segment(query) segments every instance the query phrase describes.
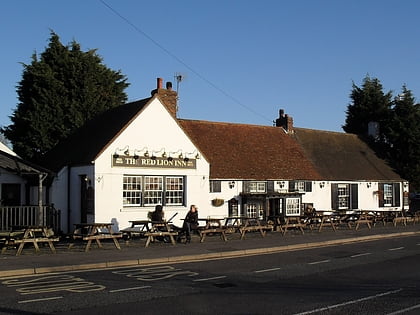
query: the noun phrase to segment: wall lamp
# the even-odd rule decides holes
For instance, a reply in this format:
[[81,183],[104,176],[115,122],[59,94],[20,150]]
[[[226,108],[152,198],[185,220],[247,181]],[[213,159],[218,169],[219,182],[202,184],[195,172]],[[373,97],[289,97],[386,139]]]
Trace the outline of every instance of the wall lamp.
[[325,186],[325,182],[324,181],[319,183],[320,188],[324,188]]
[[370,188],[372,184],[371,182],[367,182],[366,184],[367,188]]
[[195,151],[187,153],[186,154],[186,159],[187,157],[188,156],[194,156],[195,159],[200,159],[200,155],[196,149]]
[[229,188],[231,189],[235,187],[235,181],[230,181],[229,184]]
[[128,156],[130,152],[129,151],[129,147],[128,145],[126,146],[122,149],[118,148],[116,149],[113,155],[114,158],[119,158],[119,152],[123,152],[126,156]]
[[156,151],[152,151],[152,155],[151,158],[152,160],[156,160],[157,156],[156,158],[155,152],[157,154],[161,152],[162,152],[162,158],[166,158],[167,156],[166,152],[164,148],[160,149],[162,150]]
[[173,160],[173,156],[179,155],[177,156],[181,159],[183,159],[182,149],[179,149],[181,150],[170,152],[169,151],[168,158],[167,156],[168,161],[172,161]]
[[136,154],[139,153],[144,152],[144,157],[149,157],[148,149],[149,148],[145,147],[143,148],[139,150],[140,149],[135,149],[134,152],[134,159],[139,159],[140,155]]
[[285,186],[285,181],[278,181],[277,184],[278,184],[280,188],[284,188]]

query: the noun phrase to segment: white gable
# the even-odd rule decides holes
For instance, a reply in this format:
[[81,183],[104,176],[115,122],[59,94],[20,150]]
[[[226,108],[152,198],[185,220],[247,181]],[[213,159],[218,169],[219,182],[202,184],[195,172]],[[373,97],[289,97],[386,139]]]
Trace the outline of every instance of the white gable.
[[18,155],[14,152],[4,144],[0,142],[0,150],[11,155],[16,156]]
[[[165,217],[168,218],[177,213],[178,225],[183,223],[179,220],[184,217],[190,204],[196,204],[203,205],[208,202],[208,196],[209,190],[208,186],[209,164],[197,149],[175,119],[157,97],[154,97],[142,110],[138,116],[113,140],[94,162],[94,179],[92,183],[95,188],[95,221],[108,222],[112,220],[118,223],[119,228],[128,226],[130,220],[147,218],[147,212],[153,210],[154,206],[133,207],[124,205],[122,192],[124,176],[146,176],[165,177],[180,176],[185,179],[184,183],[185,195],[185,204],[178,206],[164,206]],[[181,168],[177,167],[150,167],[138,165],[113,165],[113,157],[115,153],[132,159],[136,155],[140,156],[140,160],[151,161],[143,156],[147,150],[149,157],[153,155],[163,160],[162,156],[165,152],[165,164],[170,156],[179,160],[180,154],[194,161],[194,167]]]

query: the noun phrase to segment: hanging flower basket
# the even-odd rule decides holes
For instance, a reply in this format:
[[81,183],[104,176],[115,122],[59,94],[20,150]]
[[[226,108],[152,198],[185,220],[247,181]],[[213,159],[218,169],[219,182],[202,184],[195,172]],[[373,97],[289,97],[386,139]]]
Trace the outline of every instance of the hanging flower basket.
[[377,196],[379,197],[377,198],[382,198],[383,196],[383,191],[381,190],[376,190],[378,191],[374,191],[373,194]]
[[213,206],[218,207],[222,206],[224,203],[224,199],[221,199],[217,198],[215,199],[214,199],[211,201]]

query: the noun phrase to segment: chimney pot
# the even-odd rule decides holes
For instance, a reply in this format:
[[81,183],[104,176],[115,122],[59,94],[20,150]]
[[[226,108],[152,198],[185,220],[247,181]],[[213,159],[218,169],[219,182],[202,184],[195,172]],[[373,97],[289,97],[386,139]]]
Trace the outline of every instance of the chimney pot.
[[161,78],[157,78],[157,89],[162,89],[163,85],[163,79]]
[[166,89],[168,90],[172,90],[172,82],[167,82],[166,85]]

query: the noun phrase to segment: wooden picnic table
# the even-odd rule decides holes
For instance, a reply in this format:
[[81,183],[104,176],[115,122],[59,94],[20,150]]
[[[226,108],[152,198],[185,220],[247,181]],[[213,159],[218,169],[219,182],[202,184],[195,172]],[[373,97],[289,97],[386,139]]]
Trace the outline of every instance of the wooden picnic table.
[[246,216],[232,216],[228,217],[225,217],[224,227],[227,229],[227,232],[232,233],[239,231],[239,228],[248,217]]
[[140,236],[144,236],[146,232],[150,232],[151,230],[151,221],[149,220],[131,220],[129,221],[131,225],[131,226],[121,230],[120,232],[122,233],[126,240],[126,241],[136,235]]
[[174,245],[176,244],[174,236],[178,236],[178,232],[174,231],[170,225],[170,221],[149,221],[150,223],[150,230],[144,233],[146,234],[143,235],[147,236],[147,241],[146,239],[145,247],[148,247],[150,243],[154,241],[157,237],[169,237],[171,244]]
[[247,232],[255,231],[260,232],[260,233],[262,237],[265,237],[267,231],[272,230],[274,226],[270,226],[266,224],[262,224],[261,220],[257,218],[248,218],[250,217],[242,219],[242,224],[243,225],[239,226],[239,231],[241,235],[241,240],[245,238],[246,231]]
[[19,244],[16,254],[16,256],[21,254],[25,244],[32,243],[34,247],[36,252],[40,252],[39,244],[43,243],[47,243],[50,249],[53,253],[57,253],[53,243],[59,241],[59,237],[54,237],[53,233],[48,227],[44,226],[22,226],[20,228],[10,232],[6,235],[4,235],[4,241],[1,253],[4,254],[8,247],[17,245]]
[[286,234],[288,229],[291,228],[296,228],[300,230],[303,235],[304,233],[304,229],[306,226],[306,224],[303,219],[299,216],[287,216],[289,217],[285,217],[285,222],[282,226],[282,232],[283,236]]
[[338,214],[332,213],[327,214],[319,213],[317,217],[321,220],[320,221],[318,231],[321,232],[325,225],[327,225],[331,227],[335,232],[337,228],[337,227],[340,223],[340,217]]
[[223,224],[224,219],[222,218],[206,217],[208,218],[199,218],[198,221],[203,221],[205,222],[205,226],[198,229],[198,231],[200,235],[200,242],[204,242],[205,239],[208,234],[219,234],[220,232],[220,235],[223,241],[227,242],[226,232],[226,228]]
[[[116,248],[120,250],[121,248],[117,238],[122,238],[122,233],[115,233],[112,228],[113,223],[78,223],[74,225],[75,229],[72,235],[73,240],[80,240],[87,241],[85,249],[85,252],[89,251],[93,240],[95,241],[99,248],[103,248],[101,241],[107,239],[112,239]],[[74,246],[74,242],[69,245],[69,249]]]

